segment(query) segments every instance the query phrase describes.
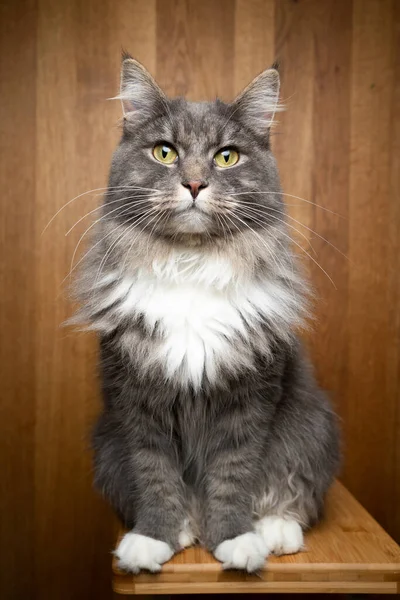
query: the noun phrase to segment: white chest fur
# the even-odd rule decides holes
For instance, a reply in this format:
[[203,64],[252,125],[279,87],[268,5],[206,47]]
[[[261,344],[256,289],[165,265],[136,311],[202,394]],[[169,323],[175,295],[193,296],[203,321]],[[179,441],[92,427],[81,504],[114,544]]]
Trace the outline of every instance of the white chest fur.
[[248,277],[237,277],[231,264],[227,260],[206,257],[194,251],[172,256],[162,262],[154,262],[151,269],[138,268],[133,277],[127,276],[117,284],[107,298],[107,305],[113,305],[113,317],[124,319],[141,315],[142,321],[150,336],[157,328],[157,343],[151,348],[154,355],[150,361],[162,367],[167,378],[176,378],[183,384],[191,383],[196,389],[205,377],[212,382],[217,377],[218,367],[223,364],[232,369],[239,367],[249,360],[249,351],[251,339],[260,328],[260,322],[265,318],[279,326],[288,325],[295,315],[295,300],[284,286],[272,281],[255,281]]

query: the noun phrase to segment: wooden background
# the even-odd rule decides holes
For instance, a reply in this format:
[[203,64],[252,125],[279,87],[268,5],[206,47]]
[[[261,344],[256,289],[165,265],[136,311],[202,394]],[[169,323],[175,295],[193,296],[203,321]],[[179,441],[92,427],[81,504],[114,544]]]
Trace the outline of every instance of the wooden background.
[[[62,287],[76,243],[96,213],[83,220],[66,238],[65,231],[101,201],[95,192],[75,200],[61,212],[42,236],[42,231],[54,213],[77,194],[105,185],[110,156],[118,137],[119,103],[105,101],[117,91],[121,45],[144,63],[170,94],[187,94],[191,99],[229,98],[277,57],[282,65],[283,97],[288,107],[273,140],[286,192],[305,199],[288,198],[291,215],[305,226],[291,222],[310,240],[317,254],[308,251],[334,281],[336,288],[312,260],[305,257],[320,297],[315,331],[310,338],[321,382],[330,390],[343,421],[345,457],[342,479],[392,536],[400,537],[399,293],[400,51],[400,2],[393,0],[169,0],[3,0],[1,7],[0,78],[1,180],[1,392],[0,433],[1,455],[1,598],[53,600],[110,599],[110,552],[113,541],[113,519],[110,510],[92,490],[88,434],[99,405],[95,376],[96,346],[94,337],[59,328],[71,311]],[[307,248],[303,237],[296,240]]]

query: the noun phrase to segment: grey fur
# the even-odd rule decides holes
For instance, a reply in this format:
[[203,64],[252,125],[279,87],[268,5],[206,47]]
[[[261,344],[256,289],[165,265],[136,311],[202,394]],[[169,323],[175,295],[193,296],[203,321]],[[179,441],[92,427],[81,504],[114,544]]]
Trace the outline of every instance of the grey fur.
[[[328,401],[319,388],[296,332],[306,311],[306,287],[290,249],[277,168],[269,146],[269,120],[263,121],[266,113],[272,116],[278,97],[278,74],[270,69],[230,105],[219,102],[192,104],[182,99],[168,100],[145,70],[128,56],[124,58],[121,96],[126,111],[122,138],[113,158],[103,214],[78,286],[83,308],[78,319],[88,321],[101,332],[101,365],[105,407],[94,432],[95,482],[127,527],[138,533],[168,542],[176,551],[179,547],[178,536],[185,518],[189,519],[204,545],[213,551],[222,541],[253,530],[255,517],[267,514],[291,516],[307,528],[320,518],[325,494],[339,465],[337,422]],[[218,379],[212,382],[205,375],[199,388],[181,385],[179,379],[166,377],[160,365],[152,360],[163,332],[157,325],[150,331],[139,313],[129,318],[117,312],[124,296],[112,294],[122,277],[136,269],[147,268],[157,256],[185,247],[227,255],[240,277],[243,272],[258,280],[277,282],[290,298],[280,318],[261,318],[246,336],[237,335],[225,364],[218,364]],[[206,233],[185,233],[185,223],[175,210],[174,194],[181,181],[193,179],[205,180],[212,189],[215,213],[201,215]],[[172,141],[183,158],[174,170],[156,163],[150,156],[150,149],[159,141]],[[218,172],[209,160],[219,148],[235,145],[247,159],[240,166]],[[144,214],[156,197],[144,198],[143,190],[125,190],[131,185],[159,190],[158,223]],[[221,222],[216,213],[222,214],[230,202],[231,222]],[[128,228],[130,223],[138,224],[133,236]],[[258,207],[258,212],[245,212],[247,207]]]

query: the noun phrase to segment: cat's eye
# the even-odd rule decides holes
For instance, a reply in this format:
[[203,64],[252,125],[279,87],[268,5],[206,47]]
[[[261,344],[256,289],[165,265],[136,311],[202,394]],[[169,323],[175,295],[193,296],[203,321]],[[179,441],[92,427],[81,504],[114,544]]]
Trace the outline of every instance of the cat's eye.
[[215,153],[214,160],[217,166],[222,168],[226,167],[230,167],[234,165],[238,162],[239,158],[239,153],[235,149],[231,148],[225,148]]
[[174,163],[177,159],[178,155],[177,151],[171,146],[167,144],[159,144],[154,147],[153,152],[153,156],[160,162],[164,164],[170,165]]

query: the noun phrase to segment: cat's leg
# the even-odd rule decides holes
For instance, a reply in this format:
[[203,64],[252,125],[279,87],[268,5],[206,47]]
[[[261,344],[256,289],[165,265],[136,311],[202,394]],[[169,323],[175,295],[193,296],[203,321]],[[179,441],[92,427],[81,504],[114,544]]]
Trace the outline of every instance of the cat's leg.
[[[95,482],[114,508],[130,531],[123,536],[115,551],[120,567],[135,573],[144,568],[154,573],[160,570],[162,564],[170,559],[175,552],[188,544],[189,538],[185,518],[185,489],[173,452],[162,435],[148,423],[146,427],[141,422],[141,432],[131,430],[128,435],[120,425],[113,423],[111,416],[102,415],[94,437],[95,457]],[[131,444],[135,438],[135,447]]]
[[207,475],[206,519],[205,536],[206,546],[222,564],[224,568],[242,569],[252,572],[262,568],[268,553],[268,549],[261,535],[255,531],[251,510],[251,496],[249,492],[253,484],[252,477],[248,476],[245,458],[239,456],[239,452],[230,451],[228,456],[220,456],[214,465],[210,465],[210,469]]
[[[305,529],[317,520],[322,507],[323,497],[305,477],[300,465],[299,455],[295,460],[292,456],[292,468],[285,455],[285,450],[281,448],[282,453],[273,465],[268,456],[267,460],[268,470],[266,474],[266,486],[265,493],[255,503],[255,514],[259,516],[255,522],[255,529],[262,537],[267,546],[269,552],[277,555],[298,553],[304,547],[303,530]],[[299,453],[303,450],[299,448]]]
[[219,426],[213,431],[216,435],[213,442],[209,437],[209,456],[204,474],[203,527],[206,546],[222,564],[224,568],[242,569],[251,572],[262,568],[268,553],[268,549],[261,535],[255,531],[252,512],[252,495],[257,484],[261,445],[253,431],[246,427],[246,418],[241,415],[245,422],[239,424],[233,410],[230,415],[220,421]]
[[269,439],[265,460],[264,470],[265,484],[264,493],[254,507],[260,518],[256,522],[255,529],[263,538],[270,552],[277,554],[291,554],[301,551],[304,546],[303,531],[314,524],[322,517],[325,495],[336,473],[339,458],[338,439],[336,420],[323,394],[318,389],[310,387],[307,396],[298,386],[292,390],[297,393],[282,399],[284,403],[281,411],[277,412],[273,430]]

